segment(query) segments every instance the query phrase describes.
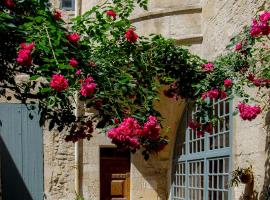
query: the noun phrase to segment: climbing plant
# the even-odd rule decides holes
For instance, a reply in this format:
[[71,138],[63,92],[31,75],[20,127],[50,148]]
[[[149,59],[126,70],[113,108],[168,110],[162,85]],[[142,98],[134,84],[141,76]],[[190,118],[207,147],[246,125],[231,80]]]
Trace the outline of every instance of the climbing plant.
[[[106,133],[119,148],[128,149],[133,152],[142,147],[143,156],[147,159],[150,153],[161,151],[168,142],[166,136],[161,136],[161,124],[162,117],[153,105],[154,101],[158,101],[160,85],[168,85],[167,89],[162,92],[169,98],[182,98],[188,101],[195,101],[201,108],[189,125],[201,135],[206,131],[211,132],[214,124],[219,120],[214,114],[210,104],[213,99],[222,99],[237,93],[244,99],[237,107],[243,120],[252,120],[262,111],[258,105],[248,105],[249,95],[244,91],[244,86],[257,86],[261,88],[269,86],[269,50],[262,45],[269,43],[269,12],[265,12],[259,15],[259,19],[233,40],[232,44],[238,42],[236,49],[212,62],[208,62],[190,53],[187,49],[174,45],[173,41],[158,35],[154,35],[147,37],[139,36],[128,18],[137,4],[146,10],[147,0],[115,0],[95,6],[90,10],[72,20],[71,28],[64,22],[60,11],[52,9],[46,0],[24,0],[20,1],[6,0],[1,0],[0,7],[0,35],[1,39],[0,62],[1,68],[0,81],[1,95],[9,100],[13,97],[29,104],[38,103],[41,116],[40,125],[48,121],[50,130],[54,128],[61,132],[67,133],[65,140],[75,142],[80,139],[91,139],[94,128],[99,128]],[[95,116],[75,116],[74,110],[78,103],[77,97],[85,106],[96,110]]]

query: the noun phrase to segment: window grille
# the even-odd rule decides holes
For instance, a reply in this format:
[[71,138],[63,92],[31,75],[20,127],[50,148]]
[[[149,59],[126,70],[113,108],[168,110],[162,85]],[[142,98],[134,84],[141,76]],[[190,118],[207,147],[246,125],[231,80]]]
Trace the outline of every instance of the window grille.
[[182,121],[178,134],[176,142],[173,164],[173,170],[171,190],[171,200],[231,200],[231,192],[229,186],[229,180],[231,164],[232,128],[232,100],[228,98],[223,100],[214,101],[210,104],[214,109],[215,115],[220,118],[219,122],[213,127],[213,133],[205,133],[204,136],[198,136],[197,133],[188,127],[188,119],[192,119],[193,115],[198,109],[195,105],[195,109],[186,111],[184,119]]
[[64,10],[74,10],[75,8],[75,0],[61,0],[61,8]]

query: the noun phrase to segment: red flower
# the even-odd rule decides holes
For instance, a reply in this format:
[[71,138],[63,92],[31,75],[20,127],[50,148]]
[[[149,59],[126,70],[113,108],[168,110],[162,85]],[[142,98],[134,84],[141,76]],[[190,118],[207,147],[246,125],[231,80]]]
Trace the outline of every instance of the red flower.
[[201,127],[201,124],[198,122],[194,120],[188,122],[188,127],[192,129],[193,130],[195,130]]
[[69,63],[72,67],[76,68],[78,66],[78,62],[75,58],[71,58],[69,61]]
[[54,14],[53,16],[55,20],[60,20],[62,17],[62,12],[60,10],[56,10],[55,9]]
[[206,72],[212,72],[214,69],[214,64],[210,62],[206,64],[204,64],[202,65],[202,69]]
[[34,42],[33,42],[29,44],[24,43],[20,44],[21,48],[18,52],[18,56],[16,60],[19,64],[23,66],[27,66],[31,65],[32,61],[32,58],[31,53],[35,45],[34,46]]
[[67,34],[67,38],[70,42],[74,43],[77,43],[79,41],[80,37],[78,33],[72,33],[68,35]]
[[258,114],[260,114],[262,111],[260,107],[255,105],[253,106],[243,103],[239,103],[238,105],[238,109],[240,113],[240,117],[244,120],[248,120],[250,121],[256,118]]
[[125,34],[125,37],[128,42],[133,43],[137,41],[138,37],[139,36],[135,33],[133,28],[129,28]]
[[116,19],[116,13],[112,10],[108,10],[106,13],[106,14],[114,19]]
[[114,118],[113,120],[115,124],[118,124],[119,123],[119,119],[118,118]]
[[3,4],[7,7],[9,8],[13,8],[17,6],[16,5],[12,0],[4,0]]
[[68,81],[64,76],[59,74],[56,74],[52,76],[52,79],[50,83],[51,88],[52,88],[57,91],[60,92],[61,92],[66,89],[67,89],[69,85],[68,86]]
[[200,130],[196,132],[198,137],[203,137],[204,135],[204,131]]
[[253,81],[255,79],[255,75],[251,73],[249,73],[247,78],[249,81]]
[[242,49],[242,43],[237,43],[235,46],[235,50],[237,51],[241,51]]
[[96,89],[96,84],[94,83],[94,79],[91,77],[86,78],[85,80],[83,80],[80,92],[82,96],[86,97],[90,97],[94,92],[95,87]]
[[225,79],[224,82],[224,86],[226,87],[230,87],[232,84],[232,80],[230,79]]
[[205,131],[211,134],[213,133],[213,127],[212,123],[207,123],[204,129],[204,131]]

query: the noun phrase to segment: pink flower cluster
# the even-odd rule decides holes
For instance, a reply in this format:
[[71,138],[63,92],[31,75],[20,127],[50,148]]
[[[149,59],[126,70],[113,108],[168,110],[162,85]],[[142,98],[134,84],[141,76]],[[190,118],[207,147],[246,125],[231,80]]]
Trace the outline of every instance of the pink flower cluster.
[[196,120],[192,120],[188,122],[189,129],[190,127],[194,132],[195,130],[198,137],[204,136],[205,132],[207,132],[211,134],[213,133],[213,127],[212,123],[209,122],[205,124],[202,124],[196,121]]
[[21,47],[18,52],[18,56],[16,60],[19,64],[23,66],[27,66],[31,65],[32,61],[31,53],[35,45],[33,41],[32,43],[29,44],[23,43],[19,46]]
[[157,141],[160,137],[160,132],[161,128],[158,122],[156,117],[152,116],[149,116],[147,121],[146,124],[145,122],[143,127],[141,126],[137,120],[131,117],[125,118],[121,124],[117,127],[112,129],[108,132],[108,137],[111,138],[113,143],[119,144],[127,148],[136,149],[140,148],[140,144],[139,140],[141,136],[151,141]]
[[67,89],[69,85],[68,86],[68,81],[63,75],[59,74],[54,74],[52,77],[52,79],[50,83],[51,88],[52,88],[57,91],[60,92],[61,92],[66,89]]
[[204,92],[202,95],[202,100],[204,100],[208,97],[210,100],[217,99],[223,99],[227,97],[227,93],[226,92],[222,90],[220,91],[216,89],[214,89],[207,92]]
[[94,83],[94,79],[91,77],[89,77],[85,79],[82,82],[82,84],[80,92],[82,96],[87,97],[91,97],[91,96],[94,92],[95,87],[96,89],[96,84]]
[[270,12],[268,11],[264,11],[259,17],[259,21],[255,19],[253,19],[253,22],[250,31],[250,35],[253,37],[258,37],[262,35],[266,35],[270,34],[270,27],[268,23],[270,19]]
[[78,40],[79,42],[80,37],[78,33],[72,33],[68,35],[67,34],[67,39],[72,43],[77,44]]
[[112,10],[108,10],[106,13],[107,15],[111,17],[115,20],[116,18],[116,13]]
[[117,144],[119,143],[122,145],[120,146],[128,147],[132,149],[139,149],[140,145],[139,140],[139,136],[140,136],[142,132],[141,127],[137,120],[133,118],[129,117],[130,118],[125,118],[121,124],[117,127],[110,130],[109,131],[107,135],[108,137],[112,139],[112,142]]
[[244,120],[248,120],[250,121],[256,118],[258,114],[260,114],[262,111],[260,107],[255,105],[253,106],[243,103],[240,102],[238,105],[238,109],[240,113],[240,117]]
[[137,41],[138,37],[138,36],[135,32],[133,28],[129,28],[125,34],[125,37],[128,42],[133,43]]
[[214,69],[214,64],[210,62],[202,65],[202,69],[206,72],[212,72]]
[[251,73],[250,73],[247,78],[248,78],[248,80],[252,82],[255,86],[260,87],[264,87],[264,86],[268,87],[270,84],[270,79],[264,78],[255,78],[255,75]]

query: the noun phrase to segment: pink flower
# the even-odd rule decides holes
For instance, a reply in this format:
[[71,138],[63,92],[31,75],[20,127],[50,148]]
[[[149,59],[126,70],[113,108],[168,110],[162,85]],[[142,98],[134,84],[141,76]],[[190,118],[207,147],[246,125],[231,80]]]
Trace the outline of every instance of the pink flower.
[[220,99],[225,99],[227,97],[227,93],[224,91],[220,91]]
[[4,0],[3,4],[7,7],[10,8],[15,8],[16,6],[16,4],[11,0]]
[[270,19],[270,11],[264,11],[264,12],[260,14],[259,18],[261,22],[268,22]]
[[148,120],[144,125],[142,132],[142,135],[151,140],[155,140],[159,139],[160,135],[160,132],[161,128],[158,122],[156,117],[152,116],[150,116],[149,115]]
[[69,85],[68,86],[68,81],[64,76],[59,74],[56,74],[52,76],[52,79],[50,83],[51,88],[52,88],[57,91],[60,92],[61,92],[66,89],[67,89]]
[[261,33],[261,29],[259,25],[257,20],[255,19],[253,19],[253,21],[250,32],[251,37],[258,37]]
[[106,14],[114,19],[116,19],[116,13],[112,10],[108,10],[106,13]]
[[238,105],[238,109],[240,113],[240,117],[244,120],[248,120],[250,121],[256,118],[258,114],[260,114],[262,111],[260,107],[255,105],[253,106],[243,103],[240,102]]
[[27,50],[32,51],[35,46],[35,44],[36,43],[32,42],[28,44],[24,43],[20,44],[21,48]]
[[213,99],[217,99],[219,94],[219,91],[216,89],[208,91],[207,96],[211,99],[209,100]]
[[230,87],[232,84],[232,80],[230,79],[225,79],[224,82],[224,86],[226,87]]
[[210,62],[206,64],[204,64],[202,65],[202,69],[206,72],[212,72],[214,69],[214,64]]
[[94,83],[94,79],[91,77],[86,78],[85,80],[83,80],[80,92],[82,96],[87,97],[91,97],[94,92],[95,87],[96,89],[96,84]]
[[62,12],[59,10],[55,10],[53,16],[55,20],[60,20],[62,17]]
[[29,44],[24,43],[20,44],[21,49],[19,49],[18,54],[18,58],[17,56],[16,60],[20,65],[25,66],[30,66],[32,62],[32,58],[31,53],[35,45],[34,46],[34,42],[33,42]]
[[125,34],[125,37],[128,42],[133,43],[137,41],[138,37],[139,36],[135,33],[133,28],[129,28]]
[[81,73],[81,70],[76,70],[75,74],[78,75],[82,74]]
[[67,34],[67,38],[70,42],[74,43],[77,43],[79,41],[80,37],[78,33],[72,33],[68,35]]
[[76,68],[78,66],[78,62],[75,58],[71,58],[69,61],[69,63],[72,67]]
[[235,46],[235,50],[237,51],[241,51],[242,49],[242,43],[237,43]]

